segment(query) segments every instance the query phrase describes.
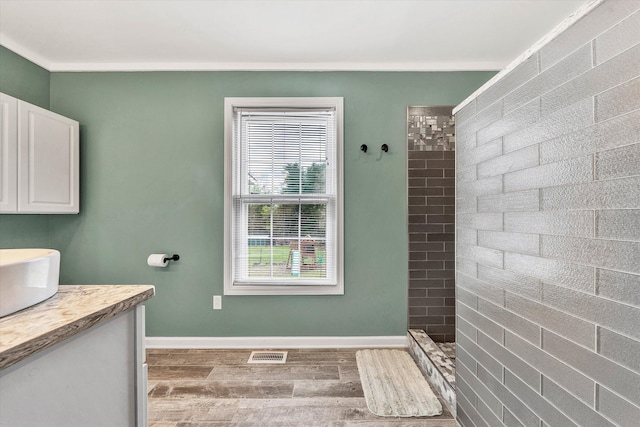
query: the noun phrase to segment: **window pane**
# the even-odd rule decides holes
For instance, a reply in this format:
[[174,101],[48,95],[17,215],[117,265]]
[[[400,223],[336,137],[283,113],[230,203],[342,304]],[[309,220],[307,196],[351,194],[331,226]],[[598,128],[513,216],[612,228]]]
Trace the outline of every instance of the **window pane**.
[[273,245],[264,244],[268,241],[257,239],[249,239],[248,254],[249,252],[248,277],[255,279],[270,279],[277,278],[286,279],[309,278],[327,278],[326,250],[325,242],[308,239],[279,239],[273,240]]
[[311,204],[307,203],[251,203],[247,204],[248,236],[246,243],[248,249],[246,278],[326,278],[327,267],[326,242],[326,204],[320,203]]
[[240,132],[242,144],[245,148],[247,181],[249,185],[247,191],[251,194],[321,194],[327,192],[326,177],[327,151],[330,138],[328,134],[333,128],[334,112],[320,111],[312,113],[272,112],[267,114],[263,112],[242,112]]
[[302,211],[301,220],[301,235],[317,238],[322,238],[326,237],[326,204],[304,204],[300,206]]
[[269,238],[271,226],[270,225],[271,208],[269,204],[248,204],[248,235],[260,238]]
[[299,237],[300,204],[277,204],[272,206],[273,220],[273,235],[275,238],[288,237]]

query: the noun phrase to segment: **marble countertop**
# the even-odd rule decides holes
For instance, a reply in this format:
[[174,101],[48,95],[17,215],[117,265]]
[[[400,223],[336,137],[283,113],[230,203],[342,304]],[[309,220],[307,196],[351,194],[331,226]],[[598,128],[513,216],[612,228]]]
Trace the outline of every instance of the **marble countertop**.
[[154,286],[150,285],[61,285],[54,296],[36,305],[0,319],[0,371],[40,351],[52,346],[113,317],[151,298],[155,292]]

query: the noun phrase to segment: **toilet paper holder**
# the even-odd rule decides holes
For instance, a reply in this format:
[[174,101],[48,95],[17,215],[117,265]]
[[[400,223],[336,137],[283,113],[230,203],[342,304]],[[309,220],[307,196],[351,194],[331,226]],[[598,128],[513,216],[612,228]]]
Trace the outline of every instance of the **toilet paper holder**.
[[165,257],[163,261],[165,262],[168,261],[178,261],[180,258],[178,254],[173,254],[172,257]]

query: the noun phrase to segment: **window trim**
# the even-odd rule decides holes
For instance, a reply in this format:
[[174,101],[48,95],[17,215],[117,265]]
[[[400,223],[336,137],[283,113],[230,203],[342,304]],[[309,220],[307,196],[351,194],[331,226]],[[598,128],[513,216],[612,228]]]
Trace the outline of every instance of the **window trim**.
[[[224,295],[344,295],[344,237],[343,160],[343,97],[229,97],[224,99]],[[233,191],[232,185],[233,151],[233,125],[234,109],[239,107],[255,108],[268,107],[285,108],[289,107],[302,108],[335,108],[336,114],[336,172],[337,189],[336,200],[337,206],[336,237],[336,274],[337,283],[330,285],[248,285],[237,286],[233,284],[233,255],[232,233]]]

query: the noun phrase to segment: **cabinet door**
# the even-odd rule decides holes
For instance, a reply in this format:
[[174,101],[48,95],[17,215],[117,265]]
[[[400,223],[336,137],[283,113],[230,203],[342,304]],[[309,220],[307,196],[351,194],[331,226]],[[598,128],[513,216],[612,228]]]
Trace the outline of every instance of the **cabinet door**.
[[18,197],[18,210],[22,213],[79,213],[79,126],[77,122],[42,108],[20,101],[18,105],[18,174],[19,178]]
[[0,213],[17,213],[17,99],[7,95],[0,93]]

